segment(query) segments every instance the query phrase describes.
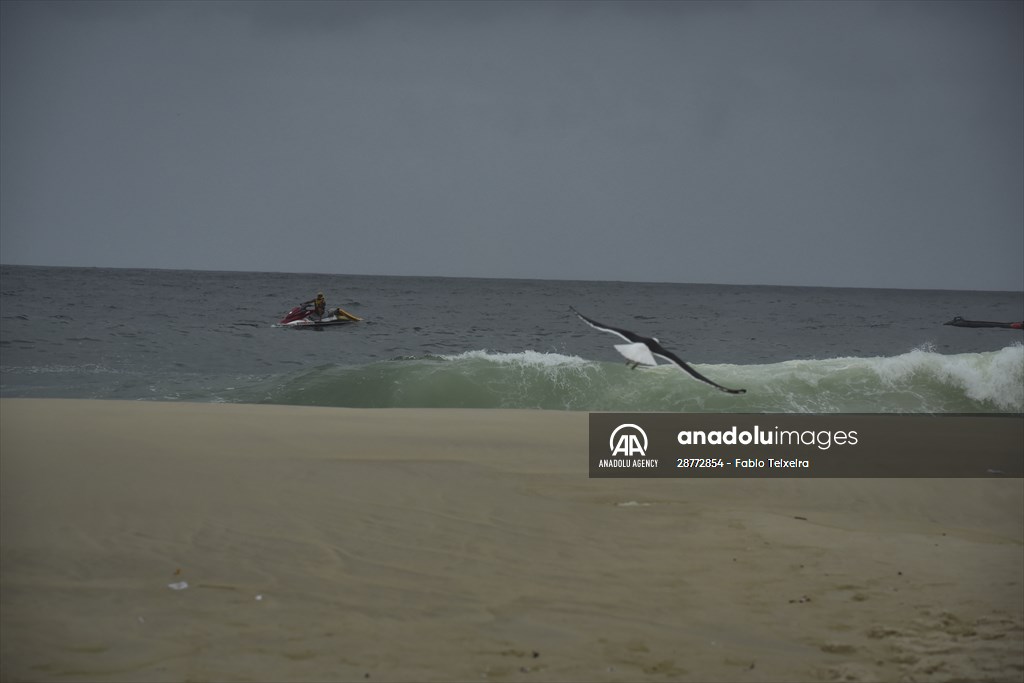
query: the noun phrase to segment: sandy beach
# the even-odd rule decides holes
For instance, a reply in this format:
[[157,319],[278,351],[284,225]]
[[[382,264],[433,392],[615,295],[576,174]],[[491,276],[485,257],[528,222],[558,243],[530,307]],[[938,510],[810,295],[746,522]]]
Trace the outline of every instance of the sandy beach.
[[4,681],[953,681],[1021,681],[1024,673],[1024,483],[1019,479],[640,480],[587,478],[587,413],[489,410],[372,410],[188,403],[7,399],[0,401],[0,677]]

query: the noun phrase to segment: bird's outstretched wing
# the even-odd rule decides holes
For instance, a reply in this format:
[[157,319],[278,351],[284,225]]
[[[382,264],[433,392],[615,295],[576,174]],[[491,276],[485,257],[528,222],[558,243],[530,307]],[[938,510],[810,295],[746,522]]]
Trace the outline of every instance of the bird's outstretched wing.
[[578,312],[574,307],[570,306],[570,308],[579,318],[592,327],[598,330],[614,334],[627,341],[634,343],[645,343],[649,340],[628,330],[614,327],[600,323]]
[[665,349],[658,343],[655,342],[651,347],[651,351],[653,355],[660,357],[674,364],[695,378],[708,384],[724,392],[732,394],[742,394],[746,393],[746,389],[733,389],[722,386],[702,375],[689,365],[673,353]]

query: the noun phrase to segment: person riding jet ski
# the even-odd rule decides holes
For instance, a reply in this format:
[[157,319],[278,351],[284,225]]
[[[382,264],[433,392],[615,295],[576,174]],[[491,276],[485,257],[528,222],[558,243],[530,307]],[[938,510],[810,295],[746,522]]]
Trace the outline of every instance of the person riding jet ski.
[[315,299],[304,302],[301,304],[304,308],[312,305],[312,310],[316,315],[319,321],[321,319],[326,311],[326,301],[323,292],[318,292],[318,293]]

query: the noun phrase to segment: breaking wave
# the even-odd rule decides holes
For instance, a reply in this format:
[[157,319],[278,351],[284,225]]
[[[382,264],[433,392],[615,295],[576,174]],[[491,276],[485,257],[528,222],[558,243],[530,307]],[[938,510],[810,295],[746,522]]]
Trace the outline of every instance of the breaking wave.
[[375,408],[406,407],[549,409],[583,411],[627,411],[812,413],[1024,413],[1024,346],[1018,343],[994,352],[942,355],[925,347],[891,357],[796,360],[760,365],[700,364],[696,368],[722,385],[747,388],[745,395],[727,395],[693,379],[670,365],[632,370],[620,363],[599,362],[561,354],[536,352],[496,353],[480,350],[451,355],[406,357],[360,365],[322,365],[216,392],[214,396],[182,396],[190,400]]

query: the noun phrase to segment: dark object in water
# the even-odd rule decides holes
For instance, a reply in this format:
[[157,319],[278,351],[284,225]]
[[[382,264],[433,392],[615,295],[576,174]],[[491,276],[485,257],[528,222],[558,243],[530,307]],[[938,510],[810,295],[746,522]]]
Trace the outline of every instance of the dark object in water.
[[1024,329],[1024,322],[1002,322],[976,321],[966,320],[958,315],[951,320],[943,324],[960,327],[979,328],[995,328],[1018,329]]

